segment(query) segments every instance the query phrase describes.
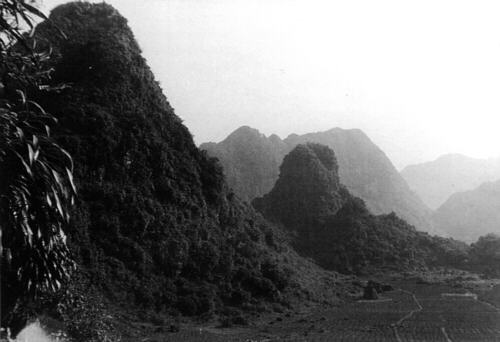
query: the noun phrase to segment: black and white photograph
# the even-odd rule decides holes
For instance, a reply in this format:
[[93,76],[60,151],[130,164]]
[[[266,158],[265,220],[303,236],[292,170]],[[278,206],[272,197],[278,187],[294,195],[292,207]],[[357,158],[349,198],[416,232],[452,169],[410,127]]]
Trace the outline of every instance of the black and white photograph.
[[500,342],[500,5],[499,1],[432,0],[0,0],[0,342]]

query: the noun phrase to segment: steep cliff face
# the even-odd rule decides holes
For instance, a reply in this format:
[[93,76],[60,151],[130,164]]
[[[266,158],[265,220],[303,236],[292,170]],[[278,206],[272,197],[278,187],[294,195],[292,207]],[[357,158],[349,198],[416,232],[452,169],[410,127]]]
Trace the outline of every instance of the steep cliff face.
[[70,152],[75,162],[75,178],[79,192],[79,198],[68,233],[72,249],[82,269],[99,289],[116,303],[156,309],[175,308],[188,315],[206,312],[226,303],[237,305],[256,299],[275,300],[287,284],[287,274],[277,260],[278,246],[273,230],[251,207],[239,201],[227,188],[220,165],[196,147],[188,130],[176,116],[143,58],[125,19],[109,5],[78,2],[56,7],[49,19],[66,33],[67,39],[58,38],[53,25],[41,24],[36,33],[38,41],[51,44],[57,57],[54,63],[54,83],[66,83],[71,86],[58,94],[41,97],[38,102],[59,118],[58,130],[53,133],[60,144]]
[[275,135],[268,138],[253,130],[259,136],[258,140],[249,138],[241,133],[239,128],[226,139],[220,143],[201,144],[200,149],[206,149],[209,155],[216,157],[220,160],[226,174],[230,175],[227,182],[242,198],[251,199],[268,193],[278,178],[279,172],[278,167],[286,153],[290,152],[296,145],[311,142],[326,145],[335,151],[338,161],[340,182],[346,186],[352,194],[363,199],[371,212],[378,214],[394,212],[421,230],[433,231],[431,216],[431,212],[411,190],[384,153],[361,131],[356,129],[350,130],[335,128],[327,131],[302,135],[293,134],[283,140]]
[[481,236],[493,233],[500,235],[500,181],[494,182],[487,182],[472,190],[453,194],[445,203],[438,208],[434,214],[434,218],[437,226],[451,237],[468,242],[474,242]]
[[299,253],[313,258],[324,267],[344,272],[363,272],[379,268],[403,269],[434,264],[460,264],[465,257],[465,245],[449,240],[433,237],[425,233],[419,232],[393,214],[376,216],[371,214],[362,200],[350,194],[348,190],[339,183],[337,163],[333,151],[326,146],[308,143],[298,145],[285,157],[280,170],[280,176],[273,189],[267,194],[253,201],[254,206],[267,218],[295,235],[293,242]]
[[430,162],[408,166],[400,172],[410,186],[430,208],[436,209],[440,206],[454,193],[472,190],[485,182],[495,181],[500,179],[500,158],[494,159],[478,159],[456,154],[451,154],[442,156],[435,160]]

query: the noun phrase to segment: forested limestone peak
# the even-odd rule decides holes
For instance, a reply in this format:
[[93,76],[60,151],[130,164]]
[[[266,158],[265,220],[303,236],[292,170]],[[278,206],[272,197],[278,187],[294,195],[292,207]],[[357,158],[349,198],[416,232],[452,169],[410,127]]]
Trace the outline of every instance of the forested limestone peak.
[[[83,273],[93,287],[114,303],[157,311],[176,310],[187,315],[211,312],[226,304],[237,305],[258,300],[276,300],[287,284],[287,274],[277,259],[279,247],[272,227],[249,206],[238,200],[227,188],[221,168],[214,158],[210,158],[195,146],[191,134],[174,112],[143,57],[126,20],[111,5],[76,2],[56,7],[50,16],[51,24],[41,23],[37,29],[34,39],[54,49],[54,83],[70,85],[56,94],[39,96],[39,103],[59,119],[59,125],[53,133],[57,140],[75,159],[75,182],[79,190],[79,198],[68,233],[71,248]],[[64,32],[67,38],[63,39],[54,33],[55,26]]]
[[303,256],[311,257],[324,267],[343,272],[370,272],[377,268],[384,268],[388,267],[402,269],[438,264],[450,264],[459,265],[466,258],[466,246],[455,241],[434,237],[416,230],[394,214],[376,216],[371,214],[362,200],[354,196],[339,182],[338,167],[334,152],[328,146],[309,143],[298,145],[284,158],[276,184],[268,194],[254,200],[253,205],[267,218],[294,234],[293,244]]

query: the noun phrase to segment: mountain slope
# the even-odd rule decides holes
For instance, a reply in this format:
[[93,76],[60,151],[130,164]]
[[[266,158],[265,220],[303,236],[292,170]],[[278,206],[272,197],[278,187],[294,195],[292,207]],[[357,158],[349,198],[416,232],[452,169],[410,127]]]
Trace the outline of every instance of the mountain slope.
[[455,193],[474,189],[484,182],[493,181],[500,179],[500,158],[496,159],[476,159],[457,154],[450,154],[442,156],[435,160],[430,162],[408,166],[401,171],[401,174],[407,182],[411,189],[417,193],[426,205],[433,209],[437,209],[441,205],[453,194]]
[[207,150],[210,155],[217,156],[223,165],[228,184],[232,187],[235,192],[244,200],[250,201],[254,198],[266,193],[271,189],[279,175],[279,166],[283,157],[289,150],[288,145],[276,136],[266,137],[257,130],[246,126],[239,128],[228,136],[225,140],[218,144],[212,143],[203,144],[200,149]]
[[419,232],[393,214],[387,215],[375,216],[370,213],[362,200],[351,195],[347,189],[339,183],[338,166],[334,152],[326,146],[317,144],[298,144],[285,158],[280,169],[280,176],[272,190],[261,198],[254,199],[253,204],[265,217],[295,234],[294,245],[304,256],[312,257],[321,265],[327,268],[344,272],[368,272],[377,267],[403,269],[423,266],[438,263],[460,263],[465,255],[465,247],[454,241],[432,237],[425,233]]
[[339,174],[341,183],[345,185],[353,195],[362,198],[371,212],[375,214],[389,213],[393,211],[401,217],[421,230],[432,231],[432,224],[430,218],[431,213],[421,201],[409,188],[383,151],[374,144],[362,131],[357,129],[347,130],[337,128],[324,132],[307,134],[300,136],[292,135],[284,140],[290,145],[294,146],[299,143],[312,142],[323,144],[334,150],[339,161]]
[[481,236],[493,233],[500,235],[500,181],[494,182],[487,182],[472,190],[453,194],[445,203],[438,208],[434,214],[434,219],[438,227],[454,238],[468,242],[474,242]]
[[276,301],[287,286],[291,271],[286,269],[280,258],[281,245],[272,227],[248,205],[243,203],[228,191],[220,165],[196,147],[188,130],[175,114],[141,55],[140,50],[124,18],[109,5],[78,2],[56,7],[49,19],[66,34],[67,39],[59,38],[53,25],[41,23],[35,35],[40,42],[50,43],[56,56],[54,64],[54,82],[71,84],[68,88],[57,94],[40,96],[39,103],[59,118],[59,124],[53,133],[59,143],[71,153],[75,162],[75,178],[79,192],[79,198],[68,233],[70,245],[82,271],[107,298],[117,304],[161,312],[167,310],[193,315],[212,311],[225,304],[236,305],[263,300]]
[[[223,166],[224,172],[228,174],[228,184],[243,198],[249,200],[265,194],[270,191],[279,174],[278,166],[285,155],[298,144],[309,142],[324,144],[334,150],[338,158],[340,182],[345,185],[354,195],[363,199],[370,211],[376,214],[395,212],[410,223],[423,230],[432,231],[431,212],[409,188],[385,154],[360,130],[347,130],[336,128],[323,132],[306,134],[301,136],[293,134],[283,140],[275,135],[267,138],[255,130],[248,128],[240,128],[220,143],[201,144],[200,149],[206,149],[210,155],[218,158]],[[254,138],[250,139],[246,131],[254,132]]]

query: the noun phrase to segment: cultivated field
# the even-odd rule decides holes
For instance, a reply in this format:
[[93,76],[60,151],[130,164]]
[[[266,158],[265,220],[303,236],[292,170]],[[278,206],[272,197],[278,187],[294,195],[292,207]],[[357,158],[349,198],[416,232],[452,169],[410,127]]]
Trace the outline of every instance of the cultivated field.
[[[380,300],[372,301],[361,301],[345,304],[335,308],[316,309],[309,313],[287,313],[271,315],[249,327],[225,329],[192,326],[184,327],[179,333],[161,334],[143,341],[197,341],[201,342],[224,341],[371,341],[445,341],[500,341],[500,310],[490,303],[483,301],[484,293],[477,299],[473,296],[454,296],[449,294],[468,292],[465,288],[458,288],[448,285],[418,284],[414,282],[398,283],[398,289],[384,294]],[[496,286],[492,291],[500,291]]]

